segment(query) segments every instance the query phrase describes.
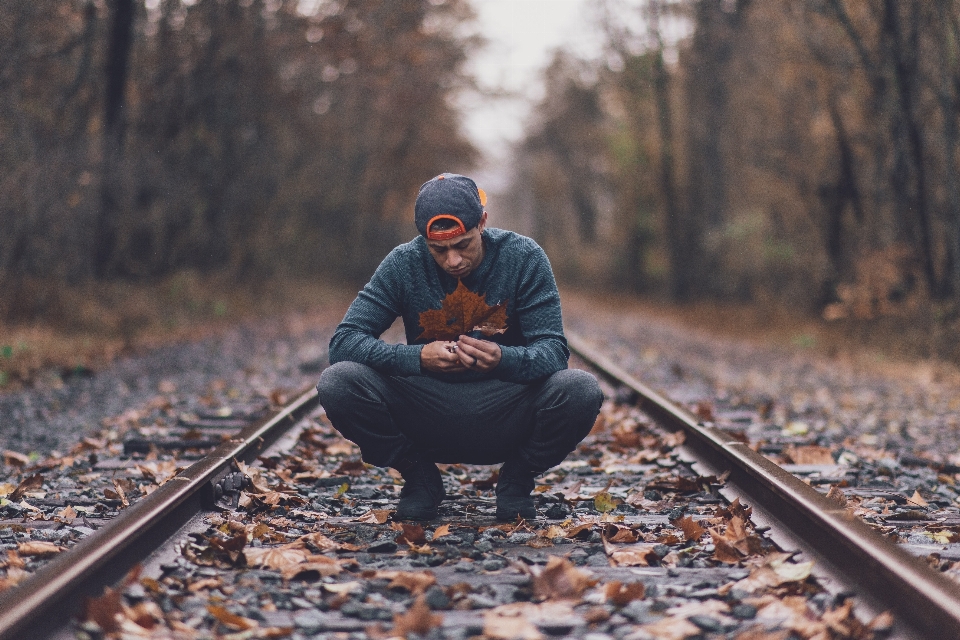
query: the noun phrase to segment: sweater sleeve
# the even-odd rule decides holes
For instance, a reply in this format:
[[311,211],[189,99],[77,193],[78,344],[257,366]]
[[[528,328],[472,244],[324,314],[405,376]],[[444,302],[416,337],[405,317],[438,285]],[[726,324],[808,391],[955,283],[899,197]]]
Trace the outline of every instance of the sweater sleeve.
[[329,350],[330,364],[342,361],[350,361],[364,364],[384,374],[400,376],[420,375],[420,354],[423,345],[388,344],[379,338],[402,313],[403,282],[397,271],[397,252],[392,252],[384,260],[350,306],[343,320],[338,326],[331,340]]
[[526,346],[501,346],[501,361],[494,371],[496,377],[507,382],[528,383],[567,368],[569,352],[563,330],[559,293],[546,253],[538,246],[529,256],[522,268],[518,285],[515,313],[522,334],[526,340]]

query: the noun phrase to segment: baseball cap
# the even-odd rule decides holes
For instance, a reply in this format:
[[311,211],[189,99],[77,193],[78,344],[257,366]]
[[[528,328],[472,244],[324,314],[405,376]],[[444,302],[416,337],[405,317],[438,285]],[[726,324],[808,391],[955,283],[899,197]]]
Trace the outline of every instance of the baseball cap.
[[[446,240],[463,234],[477,226],[482,216],[486,202],[486,195],[470,177],[451,173],[443,173],[428,181],[420,187],[415,206],[415,222],[419,232],[430,240]],[[454,222],[457,226],[441,231],[429,231],[435,221],[445,219]]]

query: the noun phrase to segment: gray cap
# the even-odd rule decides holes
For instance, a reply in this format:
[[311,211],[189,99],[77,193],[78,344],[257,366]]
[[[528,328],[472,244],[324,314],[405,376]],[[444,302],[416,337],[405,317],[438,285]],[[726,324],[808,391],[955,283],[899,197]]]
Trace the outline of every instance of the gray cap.
[[[444,239],[461,234],[477,226],[483,214],[485,198],[473,180],[463,175],[444,173],[424,183],[420,188],[415,207],[415,222],[419,232],[430,239]],[[442,233],[442,237],[432,237],[439,234],[433,233],[428,236],[428,228],[439,215],[461,223],[463,227]]]

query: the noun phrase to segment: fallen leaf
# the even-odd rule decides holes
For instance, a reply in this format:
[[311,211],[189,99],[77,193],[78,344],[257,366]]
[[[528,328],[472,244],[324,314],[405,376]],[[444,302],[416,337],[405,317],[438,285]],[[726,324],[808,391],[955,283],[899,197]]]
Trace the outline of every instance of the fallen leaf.
[[43,556],[56,554],[66,549],[65,548],[46,541],[27,541],[29,542],[19,543],[17,551],[22,556]]
[[801,465],[834,465],[835,461],[829,448],[816,445],[806,445],[802,446],[789,446],[784,449],[783,455],[790,463]]
[[485,300],[485,294],[481,296],[470,291],[459,279],[456,290],[445,297],[439,310],[426,310],[419,315],[419,323],[423,330],[416,340],[432,341],[436,340],[447,341],[456,340],[462,335],[468,334],[472,331],[480,331],[485,337],[505,332],[507,327],[506,303],[489,306]]
[[432,629],[441,625],[443,620],[441,615],[434,614],[426,603],[424,597],[420,596],[404,614],[395,614],[394,619],[394,627],[393,631],[395,635],[406,636],[412,632],[422,636],[426,635]]
[[318,532],[315,532],[301,536],[297,541],[299,542],[307,544],[321,552],[328,551],[334,551],[341,548],[341,544]]
[[662,619],[655,623],[643,625],[640,628],[645,631],[651,636],[660,640],[683,640],[689,637],[702,635],[701,629],[684,618],[675,616],[671,616]]
[[394,510],[371,510],[356,519],[357,522],[376,524],[385,524]]
[[67,520],[71,520],[78,517],[77,511],[71,506],[69,505],[56,513],[56,517],[61,518]]
[[397,529],[402,532],[397,536],[396,541],[398,544],[421,545],[426,542],[426,537],[425,532],[422,526],[418,524],[394,523]]
[[86,599],[82,616],[84,620],[95,622],[104,633],[113,633],[120,628],[120,617],[123,613],[123,600],[122,591],[105,588],[102,596]]
[[687,541],[696,542],[706,533],[706,530],[689,516],[686,516],[672,522],[674,526],[679,528],[683,531],[685,540]]
[[5,450],[2,454],[4,463],[8,466],[19,467],[26,466],[30,461],[29,456],[21,453],[10,450]]
[[281,576],[286,580],[300,579],[305,580],[317,580],[326,576],[332,576],[340,574],[344,569],[336,559],[321,555],[309,556],[303,563],[289,565],[281,570]]
[[609,542],[616,543],[636,543],[639,538],[637,532],[627,527],[623,527],[613,524],[609,524],[604,527],[604,536]]
[[645,596],[645,587],[642,582],[622,583],[618,581],[611,581],[604,586],[604,593],[606,600],[618,607],[626,606],[630,602],[634,600],[642,600]]
[[827,500],[828,500],[840,507],[846,507],[848,502],[847,498],[843,491],[835,485],[832,485],[825,496]]
[[929,503],[921,496],[916,489],[914,493],[909,500],[912,503],[918,506],[924,507],[928,507]]
[[421,593],[434,584],[436,584],[436,578],[434,574],[428,571],[418,571],[414,572],[402,571],[377,571],[374,577],[392,580],[387,587],[391,589],[402,589],[415,594]]
[[601,491],[594,496],[594,506],[597,511],[601,513],[607,513],[614,510],[621,501],[615,498],[608,491]]
[[618,566],[650,566],[651,563],[660,557],[655,554],[654,549],[657,545],[652,543],[641,543],[626,545],[617,545],[610,543],[605,537],[603,540],[604,549],[608,557]]
[[527,608],[522,606],[504,605],[484,612],[483,636],[498,640],[542,640],[543,636],[527,615]]
[[220,578],[206,578],[190,583],[188,586],[188,590],[195,593],[203,590],[219,588],[223,583]]
[[323,583],[323,589],[331,593],[339,595],[354,593],[362,590],[362,584],[358,581],[348,581],[350,582],[338,583]]
[[597,580],[593,579],[586,573],[578,569],[566,558],[555,556],[550,556],[545,567],[534,575],[532,582],[532,586],[535,598],[539,600],[568,599],[579,599],[586,590],[596,584]]
[[207,605],[207,611],[220,622],[229,628],[241,631],[257,628],[258,622],[252,619],[243,617],[232,613],[223,607],[216,605]]
[[19,502],[27,492],[42,488],[44,480],[41,474],[34,474],[24,479],[7,498],[12,502]]
[[281,570],[285,570],[306,560],[308,554],[302,547],[290,546],[279,547],[252,547],[243,551],[249,565]]
[[433,540],[436,540],[442,537],[446,536],[450,534],[450,524],[445,524],[436,528],[433,534]]

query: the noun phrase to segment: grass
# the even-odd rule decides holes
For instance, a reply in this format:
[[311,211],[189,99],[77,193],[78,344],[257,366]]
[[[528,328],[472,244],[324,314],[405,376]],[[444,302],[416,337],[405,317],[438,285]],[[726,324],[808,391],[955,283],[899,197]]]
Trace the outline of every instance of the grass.
[[99,370],[120,356],[178,341],[201,339],[242,323],[297,316],[304,327],[320,322],[328,324],[338,322],[356,290],[343,286],[325,284],[318,279],[298,281],[284,280],[241,282],[222,276],[203,276],[193,273],[181,273],[153,283],[99,283],[65,287],[59,284],[39,281],[20,283],[17,293],[21,300],[32,300],[30,307],[13,314],[9,306],[1,317],[20,317],[16,320],[0,320],[0,390],[16,390],[44,378],[56,384],[58,380]]

